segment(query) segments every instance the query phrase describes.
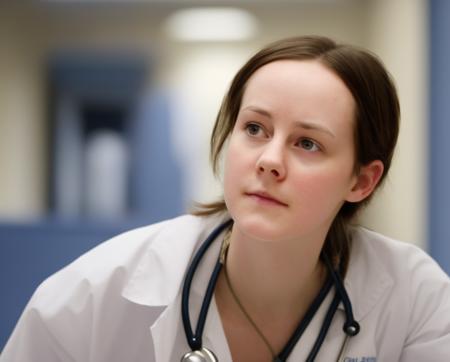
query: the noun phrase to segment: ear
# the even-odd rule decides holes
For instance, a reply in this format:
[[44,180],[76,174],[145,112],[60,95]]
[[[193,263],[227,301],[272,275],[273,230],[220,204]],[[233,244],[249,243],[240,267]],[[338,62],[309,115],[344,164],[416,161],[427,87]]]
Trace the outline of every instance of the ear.
[[375,189],[377,185],[380,180],[384,170],[384,164],[379,160],[374,160],[368,164],[361,167],[358,174],[356,176],[356,181],[354,185],[347,196],[346,201],[353,202],[359,202],[363,200],[369,196]]

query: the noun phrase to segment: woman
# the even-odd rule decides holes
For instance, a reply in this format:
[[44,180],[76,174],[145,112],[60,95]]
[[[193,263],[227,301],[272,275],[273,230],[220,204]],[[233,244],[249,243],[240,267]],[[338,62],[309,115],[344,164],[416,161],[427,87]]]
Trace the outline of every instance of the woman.
[[1,361],[267,361],[448,361],[450,354],[450,281],[434,261],[417,248],[349,224],[357,211],[369,200],[388,172],[399,130],[399,106],[394,84],[378,59],[366,51],[321,37],[298,37],[274,42],[253,56],[236,75],[221,107],[212,136],[211,149],[214,171],[218,171],[221,155],[224,150],[224,201],[206,205],[195,215],[185,216],[123,234],[99,246],[47,280],[39,287],[23,314],[1,357]]

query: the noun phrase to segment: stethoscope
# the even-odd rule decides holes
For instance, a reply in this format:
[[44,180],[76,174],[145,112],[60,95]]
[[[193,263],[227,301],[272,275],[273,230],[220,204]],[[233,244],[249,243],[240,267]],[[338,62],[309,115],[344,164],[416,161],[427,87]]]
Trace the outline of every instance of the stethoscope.
[[[310,362],[314,361],[323,343],[339,305],[342,301],[344,307],[346,318],[343,328],[346,336],[339,352],[338,361],[340,361],[346,347],[349,338],[359,334],[360,326],[353,316],[352,305],[346,291],[339,273],[333,267],[328,258],[324,256],[325,263],[329,272],[329,276],[313,302],[286,345],[273,362],[285,362],[306,329],[334,284],[336,292],[326,314],[318,335],[306,361]],[[190,266],[187,271],[182,292],[182,303],[181,308],[183,324],[187,340],[191,350],[181,358],[181,362],[218,362],[218,358],[208,349],[202,346],[202,337],[209,307],[213,296],[216,283],[223,265],[220,255],[212,272],[201,307],[195,332],[192,329],[189,310],[189,298],[191,286],[195,273],[204,255],[210,246],[223,231],[232,225],[233,220],[229,220],[215,228],[201,246],[195,255]]]

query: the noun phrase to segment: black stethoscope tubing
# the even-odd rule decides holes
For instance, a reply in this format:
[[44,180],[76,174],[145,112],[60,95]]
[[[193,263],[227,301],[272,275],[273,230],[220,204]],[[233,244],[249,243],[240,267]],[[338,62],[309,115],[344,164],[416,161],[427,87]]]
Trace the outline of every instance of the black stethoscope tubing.
[[315,359],[324,341],[329,329],[331,325],[332,320],[338,308],[340,302],[340,298],[338,293],[336,293],[328,309],[323,322],[317,338],[307,358],[306,362],[313,362]]
[[[344,332],[348,336],[353,336],[359,333],[360,327],[353,317],[352,306],[349,298],[339,274],[332,266],[328,259],[324,254],[324,259],[330,274],[329,277],[308,310],[297,328],[281,352],[280,352],[275,361],[286,361],[292,351],[311,321],[334,284],[336,291],[335,295],[328,309],[317,338],[308,356],[307,361],[314,361],[324,341],[340,302],[343,303],[346,316],[346,321],[343,327]],[[202,338],[210,303],[213,297],[214,291],[222,266],[219,256],[209,281],[201,307],[195,331],[193,332],[190,320],[189,305],[189,298],[192,282],[196,271],[204,255],[219,234],[234,223],[232,219],[230,219],[213,230],[201,246],[195,255],[187,271],[182,292],[182,320],[188,344],[192,351],[197,351],[202,349]]]
[[210,303],[214,292],[215,286],[222,266],[221,262],[217,262],[210,278],[200,311],[195,333],[193,332],[190,321],[189,304],[189,297],[191,286],[195,272],[202,258],[210,246],[215,240],[219,234],[233,223],[232,218],[218,227],[208,236],[195,255],[188,270],[186,275],[182,293],[182,319],[188,343],[193,352],[202,348],[202,336]]
[[331,289],[333,284],[331,278],[328,279],[317,295],[310,307],[306,312],[304,317],[283,349],[278,356],[278,361],[285,361],[288,357],[303,334],[312,320],[314,316]]

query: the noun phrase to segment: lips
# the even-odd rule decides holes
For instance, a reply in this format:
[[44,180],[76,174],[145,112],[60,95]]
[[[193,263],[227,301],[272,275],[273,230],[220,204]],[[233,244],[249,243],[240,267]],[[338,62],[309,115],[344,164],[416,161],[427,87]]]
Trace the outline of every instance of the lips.
[[270,194],[264,191],[255,191],[253,192],[246,192],[245,194],[259,202],[269,204],[273,204],[287,207],[288,205]]

